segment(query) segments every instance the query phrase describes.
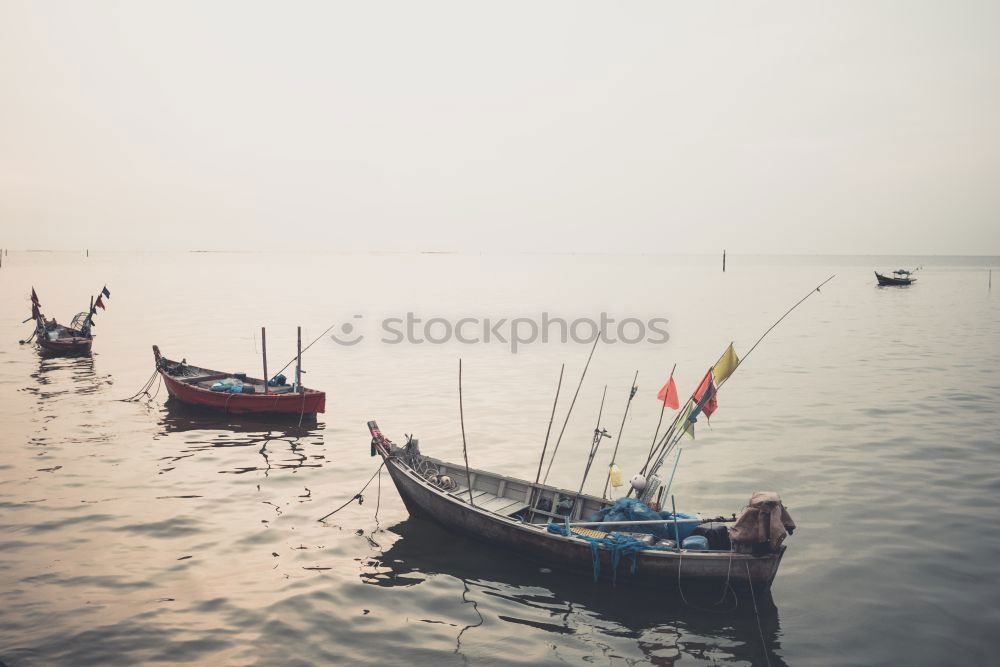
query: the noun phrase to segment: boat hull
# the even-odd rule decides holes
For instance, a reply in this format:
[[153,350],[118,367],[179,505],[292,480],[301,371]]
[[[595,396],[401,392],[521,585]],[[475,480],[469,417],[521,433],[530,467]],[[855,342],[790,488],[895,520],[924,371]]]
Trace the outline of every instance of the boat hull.
[[214,410],[231,414],[264,414],[309,415],[325,412],[325,392],[315,392],[275,394],[236,394],[212,391],[198,388],[172,377],[162,371],[159,371],[168,392],[172,398],[187,405]]
[[916,280],[913,278],[896,278],[882,275],[875,271],[875,273],[879,286],[909,286]]
[[37,336],[36,341],[38,346],[43,353],[68,356],[89,354],[92,350],[93,338],[61,338],[55,341],[50,340],[45,336]]
[[[434,521],[448,529],[522,554],[552,569],[573,571],[593,577],[593,563],[590,543],[584,540],[555,534],[515,519],[477,508],[427,483],[402,462],[379,449],[379,454],[386,458],[386,467],[409,513]],[[648,551],[638,553],[636,573],[631,575],[631,557],[623,557],[619,563],[616,582],[646,586],[694,588],[710,588],[723,592],[727,584],[739,591],[752,590],[762,592],[768,590],[776,574],[784,551],[782,546],[777,553],[760,556],[731,552],[685,551]],[[600,582],[611,581],[612,554],[603,548],[600,552]]]

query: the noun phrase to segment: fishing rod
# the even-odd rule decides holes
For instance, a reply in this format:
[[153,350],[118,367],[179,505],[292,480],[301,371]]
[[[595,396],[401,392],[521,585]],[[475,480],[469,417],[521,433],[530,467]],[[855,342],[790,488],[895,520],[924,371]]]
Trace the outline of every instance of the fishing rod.
[[601,338],[601,334],[599,332],[596,337],[576,390],[566,415],[564,422],[548,464],[545,476],[542,483],[545,484],[546,482],[563,436],[584,380],[596,347]]
[[602,492],[602,498],[606,496],[611,477],[611,471],[615,464],[616,458],[620,443],[625,423],[631,403],[637,392],[638,387],[636,383],[638,372],[637,370],[633,379],[626,406],[623,416],[609,468],[604,489]]
[[549,438],[550,435],[558,400],[565,368],[565,364],[562,364],[557,385],[557,389],[549,422],[537,471],[535,482],[537,484],[540,477]]
[[[301,357],[301,354],[305,352],[328,333],[336,324],[336,322],[329,327],[313,341],[303,349],[294,357],[272,376],[273,377],[281,373],[286,369],[294,362]],[[269,379],[265,377],[265,381]]]
[[[743,357],[739,359],[728,376],[722,379],[715,389],[715,395],[728,380],[743,364],[769,333],[775,329],[785,318],[810,297],[816,293],[820,293],[822,287],[835,278],[835,273],[814,288],[791,307],[766,330],[760,336]],[[707,389],[697,407],[687,410],[687,405],[693,402],[694,394],[685,405],[685,409],[678,413],[675,424],[683,414],[689,423],[687,424],[673,435],[670,442],[655,458],[655,462],[649,469],[649,476],[654,475],[662,464],[663,460],[669,453],[688,429],[693,417],[697,418],[697,412],[708,398]]]
[[574,501],[574,510],[576,501],[581,498],[583,489],[597,451],[603,439],[612,437],[606,430],[600,427],[600,423],[603,412],[607,389],[605,384],[596,425],[594,429],[592,442],[587,462],[578,492],[577,497]]
[[611,437],[606,429],[601,429],[600,424],[606,397],[607,385],[605,385],[600,406],[596,425],[595,426],[590,451],[578,494],[581,494],[587,477],[598,448],[604,437]]

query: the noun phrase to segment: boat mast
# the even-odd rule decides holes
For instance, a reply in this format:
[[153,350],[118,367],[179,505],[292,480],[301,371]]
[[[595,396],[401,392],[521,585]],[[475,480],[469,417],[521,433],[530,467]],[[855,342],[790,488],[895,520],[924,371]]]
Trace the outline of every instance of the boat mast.
[[302,392],[301,373],[302,373],[301,366],[301,326],[297,326],[297,360],[295,382],[295,391]]
[[269,393],[268,389],[269,383],[267,368],[266,341],[266,329],[262,325],[261,329],[262,335],[261,341],[262,345],[262,357],[264,381],[264,393],[265,395]]

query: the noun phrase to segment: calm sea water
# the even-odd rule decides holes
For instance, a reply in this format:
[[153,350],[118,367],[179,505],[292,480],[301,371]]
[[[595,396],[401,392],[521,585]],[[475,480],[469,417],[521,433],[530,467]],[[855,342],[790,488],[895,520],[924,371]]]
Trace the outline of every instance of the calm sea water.
[[[37,253],[15,252],[0,267],[0,419],[0,661],[6,665],[169,663],[240,664],[635,664],[985,664],[996,660],[1000,591],[995,582],[1000,554],[1000,306],[987,288],[987,270],[998,258],[731,257],[722,275],[716,258],[578,256],[340,255]],[[484,344],[382,344],[379,323],[390,317],[561,317],[668,318],[669,342],[599,345],[548,481],[576,488],[605,384],[609,394],[601,424],[617,435],[630,381],[638,369],[640,390],[624,427],[618,460],[627,476],[641,465],[657,420],[656,392],[674,365],[681,393],[687,393],[731,340],[740,354],[790,305],[831,274],[838,276],[772,333],[722,390],[719,411],[685,446],[674,487],[680,510],[735,513],[758,488],[780,491],[798,525],[771,594],[753,604],[683,603],[675,593],[598,584],[460,537],[407,515],[386,474],[376,478],[363,497],[323,523],[316,520],[351,497],[376,470],[364,422],[374,418],[397,441],[414,432],[426,454],[461,460],[456,364],[463,358],[465,413],[471,466],[533,478],[561,363],[568,364],[557,427],[588,352],[585,343]],[[310,342],[334,322],[342,338],[364,336],[352,347],[323,338],[305,355],[306,384],[327,391],[327,413],[305,428],[186,414],[164,405],[164,389],[149,403],[124,403],[153,373],[151,345],[194,364],[260,374],[260,326],[265,325],[272,371],[293,355],[296,324]],[[36,287],[45,313],[67,322],[105,282],[113,294],[107,311],[99,313],[94,355],[76,359],[42,358],[26,344],[29,289]],[[878,289],[871,270],[923,264],[918,283],[910,289]],[[600,494],[613,441],[606,441],[586,488]]]

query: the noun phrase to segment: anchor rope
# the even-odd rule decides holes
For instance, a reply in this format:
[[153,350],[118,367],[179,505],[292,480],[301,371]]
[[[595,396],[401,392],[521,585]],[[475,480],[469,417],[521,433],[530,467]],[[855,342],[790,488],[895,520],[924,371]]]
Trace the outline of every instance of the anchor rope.
[[117,399],[121,402],[132,402],[136,400],[144,394],[148,396],[148,392],[159,375],[158,370],[154,370],[153,373],[143,386],[136,393],[129,397],[124,399]]
[[363,496],[362,494],[379,473],[388,460],[384,458],[382,462],[375,472],[362,488],[348,500],[343,504],[317,521],[322,522],[329,517],[343,509],[356,500],[361,504],[363,503]]

